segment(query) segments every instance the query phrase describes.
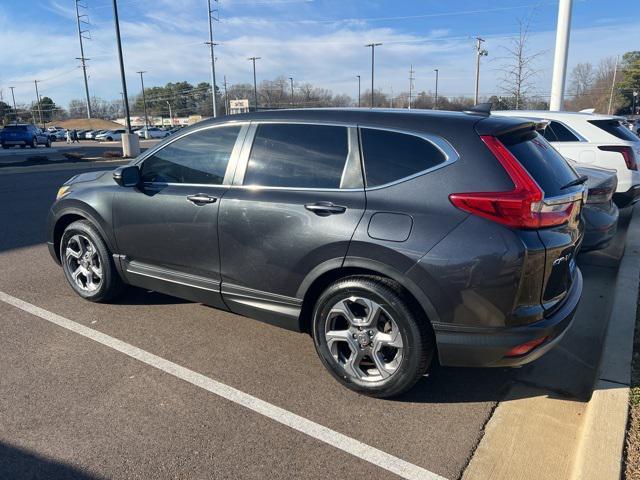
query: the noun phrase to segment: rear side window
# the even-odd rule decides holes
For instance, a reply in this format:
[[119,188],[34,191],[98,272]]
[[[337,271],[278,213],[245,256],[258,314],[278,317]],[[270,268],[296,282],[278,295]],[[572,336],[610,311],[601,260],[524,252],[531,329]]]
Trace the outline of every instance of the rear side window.
[[347,127],[305,124],[260,124],[257,129],[244,179],[244,185],[252,185],[293,188],[339,188],[348,154],[348,132]]
[[446,156],[433,144],[427,140],[418,136],[385,130],[361,128],[361,137],[367,186],[372,187],[387,184],[407,177],[436,166],[446,161]]
[[[561,123],[555,121],[551,121],[548,127],[552,130],[556,139],[555,141],[562,142],[576,142],[581,140],[565,126]],[[546,135],[544,137],[548,139]]]
[[627,141],[631,141],[640,142],[640,138],[637,136],[630,130],[623,125],[617,120],[589,120],[589,124],[590,123],[612,135],[620,139]]
[[11,131],[16,132],[25,131],[27,130],[27,126],[23,125],[8,125],[4,127],[4,131],[11,132]]
[[524,135],[500,137],[500,140],[525,168],[544,192],[546,197],[551,197],[570,193],[574,188],[561,188],[579,177],[564,158],[549,144],[545,138],[535,132],[529,132]]
[[146,159],[142,164],[141,174],[143,182],[203,184],[217,185],[222,184],[231,154],[241,127],[236,126],[206,129],[198,131],[180,138],[162,148]]

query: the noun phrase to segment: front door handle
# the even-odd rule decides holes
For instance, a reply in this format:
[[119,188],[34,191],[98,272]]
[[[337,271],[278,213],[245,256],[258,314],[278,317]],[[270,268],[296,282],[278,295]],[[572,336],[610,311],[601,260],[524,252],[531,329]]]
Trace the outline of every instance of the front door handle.
[[217,198],[203,193],[197,193],[199,194],[187,195],[187,200],[197,205],[216,203]]
[[308,210],[313,212],[317,215],[322,216],[326,216],[334,214],[340,214],[346,212],[346,207],[344,206],[336,205],[331,202],[317,202],[312,204],[306,204],[305,207]]

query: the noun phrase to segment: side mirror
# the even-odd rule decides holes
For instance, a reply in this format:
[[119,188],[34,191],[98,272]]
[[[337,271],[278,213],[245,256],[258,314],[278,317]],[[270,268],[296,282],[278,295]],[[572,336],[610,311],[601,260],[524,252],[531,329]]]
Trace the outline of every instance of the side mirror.
[[113,173],[113,177],[116,183],[124,187],[134,187],[139,185],[141,180],[139,167],[134,165],[132,166],[126,166],[117,168]]

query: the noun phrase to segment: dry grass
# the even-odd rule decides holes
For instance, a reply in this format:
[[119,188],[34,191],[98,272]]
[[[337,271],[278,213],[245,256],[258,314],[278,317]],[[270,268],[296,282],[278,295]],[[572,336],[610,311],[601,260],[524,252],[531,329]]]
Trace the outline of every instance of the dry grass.
[[116,129],[123,128],[123,126],[115,122],[99,119],[88,119],[72,119],[53,122],[46,126],[55,126],[67,129]]
[[120,151],[106,151],[102,156],[105,158],[119,158],[123,156],[122,152]]
[[640,305],[638,310],[634,340],[634,349],[632,365],[631,391],[630,394],[630,410],[628,424],[624,459],[625,463],[624,468],[624,480],[640,480]]

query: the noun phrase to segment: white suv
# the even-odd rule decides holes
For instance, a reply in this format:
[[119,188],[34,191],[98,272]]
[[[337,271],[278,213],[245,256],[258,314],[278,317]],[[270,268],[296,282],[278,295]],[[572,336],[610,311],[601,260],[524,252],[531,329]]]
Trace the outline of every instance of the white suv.
[[498,115],[524,117],[546,122],[544,136],[563,156],[578,162],[616,170],[618,181],[615,199],[618,206],[627,206],[640,198],[640,173],[637,168],[640,161],[640,139],[621,123],[624,119],[620,117],[579,112],[535,111],[496,111],[491,114]]

